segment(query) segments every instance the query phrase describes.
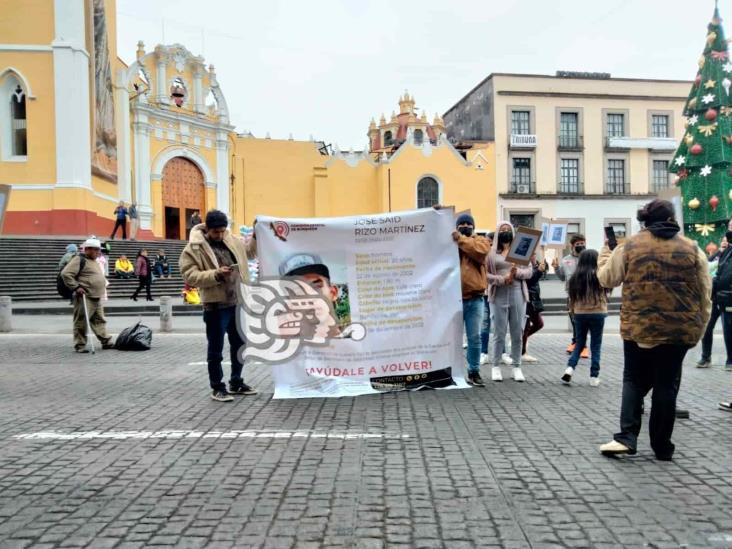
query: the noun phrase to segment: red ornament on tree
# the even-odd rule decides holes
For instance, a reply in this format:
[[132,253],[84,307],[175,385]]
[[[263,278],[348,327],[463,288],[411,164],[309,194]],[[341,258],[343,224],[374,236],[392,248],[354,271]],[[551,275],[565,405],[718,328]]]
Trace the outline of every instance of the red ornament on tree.
[[706,120],[710,121],[714,121],[717,117],[718,114],[716,110],[712,108],[710,108],[706,111],[704,116]]
[[701,75],[699,72],[696,77],[694,83],[697,88],[701,83]]
[[709,200],[709,204],[713,212],[715,212],[717,208],[719,203],[719,198],[715,195],[713,195]]
[[699,144],[697,143],[692,146],[689,150],[690,150],[691,154],[696,155],[700,155],[703,151],[703,147]]

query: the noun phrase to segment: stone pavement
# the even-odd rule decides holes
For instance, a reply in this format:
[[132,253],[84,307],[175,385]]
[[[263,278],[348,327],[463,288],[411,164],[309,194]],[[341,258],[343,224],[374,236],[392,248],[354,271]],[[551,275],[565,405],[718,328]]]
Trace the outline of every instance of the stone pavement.
[[[571,388],[558,383],[565,361],[566,335],[537,334],[531,351],[544,361],[526,367],[527,383],[505,382],[478,389],[375,395],[356,398],[272,401],[272,381],[265,367],[254,368],[246,378],[262,392],[227,405],[209,400],[204,361],[204,336],[197,334],[154,335],[154,349],[144,353],[99,352],[96,356],[71,354],[68,335],[0,335],[0,547],[145,547],[161,545],[184,547],[512,547],[732,547],[732,414],[715,409],[718,400],[732,398],[732,374],[717,366],[706,371],[692,368],[695,352],[688,356],[680,402],[691,411],[691,419],[677,422],[675,462],[654,461],[644,428],[637,457],[605,459],[596,450],[617,428],[622,360],[618,335],[606,336],[600,388],[588,387],[588,366],[583,363]],[[21,437],[43,431],[60,438]],[[716,338],[716,353],[724,350],[720,338]]]

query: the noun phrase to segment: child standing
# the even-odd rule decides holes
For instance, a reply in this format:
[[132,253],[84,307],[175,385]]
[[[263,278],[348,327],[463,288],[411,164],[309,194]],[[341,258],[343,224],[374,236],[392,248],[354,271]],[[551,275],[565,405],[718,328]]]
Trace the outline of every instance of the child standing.
[[580,357],[580,351],[586,347],[588,332],[591,338],[590,348],[591,354],[590,386],[595,387],[599,385],[600,362],[602,338],[605,319],[607,315],[607,292],[600,284],[597,277],[598,259],[598,252],[594,250],[583,250],[579,256],[577,267],[570,279],[568,285],[569,302],[570,310],[574,315],[577,334],[577,343],[568,361],[568,366],[560,380],[565,384],[569,384]]

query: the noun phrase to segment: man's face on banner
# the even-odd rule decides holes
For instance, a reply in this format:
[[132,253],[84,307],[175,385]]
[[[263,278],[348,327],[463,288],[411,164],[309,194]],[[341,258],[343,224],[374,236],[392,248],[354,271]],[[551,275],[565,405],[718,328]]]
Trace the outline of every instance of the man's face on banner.
[[330,301],[330,303],[334,305],[338,295],[338,288],[332,285],[331,284],[329,279],[321,275],[313,273],[306,273],[299,276],[316,289],[322,296]]

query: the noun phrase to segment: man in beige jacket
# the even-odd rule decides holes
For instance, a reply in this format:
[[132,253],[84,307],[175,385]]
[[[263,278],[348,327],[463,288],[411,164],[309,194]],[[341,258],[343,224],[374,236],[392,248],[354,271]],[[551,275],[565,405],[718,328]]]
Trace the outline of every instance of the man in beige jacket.
[[[212,210],[207,213],[205,223],[191,227],[189,242],[182,253],[179,262],[182,277],[191,286],[198,288],[203,306],[203,313],[208,344],[207,360],[212,399],[221,402],[233,401],[232,395],[256,395],[256,390],[244,383],[242,376],[243,365],[239,358],[239,351],[245,343],[239,333],[236,320],[238,303],[237,284],[248,281],[248,254],[256,255],[256,241],[253,237],[248,246],[228,230],[228,218],[222,211]],[[225,335],[228,335],[231,361],[231,374],[228,392],[223,381],[222,356]]]
[[87,326],[84,307],[84,295],[86,298],[86,305],[91,329],[102,344],[103,349],[113,348],[110,337],[106,330],[106,321],[101,300],[105,296],[106,288],[106,279],[96,259],[101,254],[101,242],[93,237],[86,240],[83,246],[84,250],[84,260],[82,265],[82,255],[75,255],[67,264],[61,272],[63,282],[73,293],[73,328],[74,348],[77,353],[87,353]]

